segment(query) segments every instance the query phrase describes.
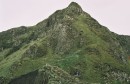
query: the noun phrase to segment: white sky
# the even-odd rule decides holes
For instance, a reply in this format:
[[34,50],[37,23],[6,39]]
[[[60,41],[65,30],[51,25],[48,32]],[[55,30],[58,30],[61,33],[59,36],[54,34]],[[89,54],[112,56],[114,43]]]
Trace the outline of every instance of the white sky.
[[85,11],[91,15],[93,17],[101,24],[109,28],[110,30],[119,34],[130,35],[130,0],[0,0],[0,31],[4,31],[10,28],[22,26],[32,26],[43,20],[49,16],[54,12],[59,9],[62,9],[66,7],[73,1],[74,1],[80,4],[84,11]]

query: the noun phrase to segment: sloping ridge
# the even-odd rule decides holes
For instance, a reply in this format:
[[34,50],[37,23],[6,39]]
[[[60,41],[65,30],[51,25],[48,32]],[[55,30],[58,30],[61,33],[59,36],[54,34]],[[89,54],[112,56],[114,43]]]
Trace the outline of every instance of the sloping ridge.
[[79,80],[73,77],[69,74],[63,70],[55,66],[47,65],[44,66],[44,67],[40,69],[35,71],[22,76],[19,78],[13,80],[8,84],[61,84],[59,83],[64,84],[62,83],[71,84],[81,84],[81,82],[79,82]]
[[[34,26],[28,27],[23,26],[6,31],[0,33],[0,84],[39,84],[43,83],[48,84],[60,84],[66,82],[66,84],[78,84],[82,82],[83,84],[90,83],[120,83],[124,84],[130,83],[130,66],[128,58],[130,50],[129,46],[130,42],[130,37],[116,34],[110,31],[105,27],[101,25],[87,13],[83,11],[81,7],[76,3],[72,2],[68,7],[62,10],[57,11],[48,18]],[[47,71],[48,75],[49,73],[50,78],[48,80],[48,76],[45,76]],[[49,67],[49,70],[44,70]],[[46,66],[47,63],[50,66]]]

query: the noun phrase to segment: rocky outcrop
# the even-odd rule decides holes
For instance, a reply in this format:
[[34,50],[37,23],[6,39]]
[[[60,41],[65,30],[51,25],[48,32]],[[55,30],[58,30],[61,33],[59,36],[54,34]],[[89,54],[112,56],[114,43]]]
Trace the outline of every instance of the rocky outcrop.
[[63,70],[55,66],[52,66],[47,64],[42,68],[40,69],[29,73],[25,75],[19,77],[15,79],[12,79],[9,84],[82,84],[79,80],[78,78],[73,77],[69,74]]

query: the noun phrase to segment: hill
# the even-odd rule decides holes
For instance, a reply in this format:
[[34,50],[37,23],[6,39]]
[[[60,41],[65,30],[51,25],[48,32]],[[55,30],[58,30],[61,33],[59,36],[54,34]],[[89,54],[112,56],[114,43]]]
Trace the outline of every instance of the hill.
[[72,2],[68,7],[62,10],[58,10],[53,14],[46,19],[39,23],[33,26],[27,27],[23,26],[16,28],[11,29],[0,33],[0,84],[81,84],[94,83],[125,84],[130,84],[130,63],[129,59],[130,53],[130,36],[119,35],[110,31],[107,27],[101,25],[93,18],[87,13],[83,11],[81,7],[76,3]]

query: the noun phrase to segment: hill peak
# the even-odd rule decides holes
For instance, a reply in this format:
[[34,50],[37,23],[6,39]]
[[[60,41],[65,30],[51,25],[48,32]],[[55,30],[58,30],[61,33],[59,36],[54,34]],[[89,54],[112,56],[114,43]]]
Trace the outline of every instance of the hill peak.
[[71,2],[69,5],[69,7],[73,6],[79,8],[81,8],[79,4],[75,2]]
[[82,13],[83,11],[80,5],[79,4],[75,2],[71,2],[67,8],[67,10],[68,10],[76,14],[77,13]]

